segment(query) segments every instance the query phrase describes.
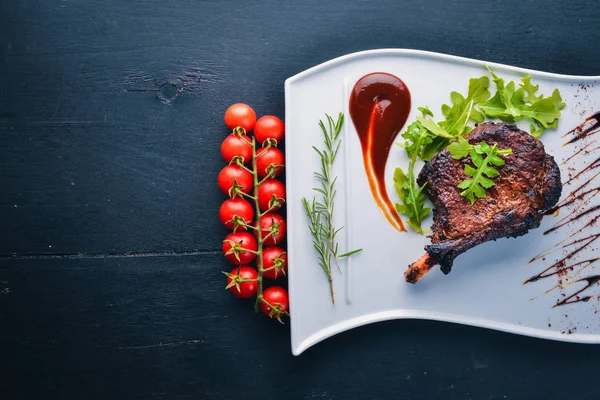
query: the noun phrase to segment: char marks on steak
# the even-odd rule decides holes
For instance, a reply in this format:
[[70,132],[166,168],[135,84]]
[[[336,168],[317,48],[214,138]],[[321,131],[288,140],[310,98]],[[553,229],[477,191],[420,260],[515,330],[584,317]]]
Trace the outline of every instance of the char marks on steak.
[[496,185],[488,190],[486,198],[476,200],[472,206],[468,199],[460,195],[461,190],[457,188],[458,184],[469,177],[464,172],[465,163],[471,163],[470,157],[455,161],[447,149],[441,151],[425,164],[418,177],[419,185],[427,185],[425,190],[435,206],[431,239],[431,244],[425,247],[426,254],[417,261],[410,265],[405,274],[406,282],[415,283],[438,263],[445,274],[449,273],[456,257],[473,247],[488,241],[506,237],[518,237],[539,226],[545,210],[552,208],[559,200],[562,190],[560,171],[553,157],[546,153],[542,142],[511,124],[495,123],[490,122],[478,125],[466,138],[472,145],[483,141],[491,145],[496,144],[501,149],[512,148],[512,154],[504,157],[505,165],[498,168],[500,176],[494,179]]

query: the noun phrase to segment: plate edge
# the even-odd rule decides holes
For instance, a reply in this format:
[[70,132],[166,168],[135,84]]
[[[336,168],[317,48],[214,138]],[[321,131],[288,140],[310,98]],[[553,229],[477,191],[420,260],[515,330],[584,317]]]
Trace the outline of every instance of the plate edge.
[[413,310],[388,310],[362,316],[338,323],[315,333],[296,346],[292,345],[292,354],[296,357],[306,350],[320,342],[335,335],[348,330],[378,322],[401,319],[427,320],[454,323],[479,328],[483,328],[513,334],[535,338],[564,342],[586,344],[600,344],[600,335],[586,334],[562,334],[558,332],[551,332],[540,329],[521,327],[517,325],[478,318],[473,318],[447,313]]
[[457,62],[480,66],[486,64],[494,68],[535,75],[553,79],[558,79],[570,81],[595,80],[600,80],[600,75],[592,76],[570,75],[554,73],[519,67],[505,64],[470,58],[435,52],[413,49],[391,48],[384,48],[361,51],[347,54],[321,63],[290,77],[285,80],[285,84],[286,90],[291,83],[308,77],[320,71],[328,69],[353,60],[371,56],[394,55],[412,55],[452,62]]

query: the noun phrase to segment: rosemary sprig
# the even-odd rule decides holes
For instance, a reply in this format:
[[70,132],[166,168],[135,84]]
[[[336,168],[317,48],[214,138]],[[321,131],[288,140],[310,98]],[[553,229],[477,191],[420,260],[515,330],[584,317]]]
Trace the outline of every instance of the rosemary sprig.
[[319,194],[319,198],[313,197],[312,201],[302,197],[302,202],[309,219],[309,227],[313,240],[313,246],[319,255],[319,265],[327,277],[330,289],[332,303],[335,304],[335,298],[333,289],[332,268],[332,260],[340,270],[337,262],[338,258],[348,257],[363,250],[357,249],[339,255],[339,244],[336,240],[336,236],[344,227],[336,228],[333,221],[337,191],[335,187],[337,179],[332,173],[333,165],[341,145],[340,135],[344,120],[344,113],[339,113],[336,121],[326,113],[327,123],[327,128],[324,122],[320,119],[319,124],[324,136],[325,148],[321,149],[313,146],[314,151],[319,155],[321,163],[321,170],[314,173],[315,178],[319,181],[320,185],[312,189]]
[[302,197],[302,202],[308,217],[309,217],[309,229],[313,238],[312,242],[314,247],[318,254],[319,265],[327,277],[331,296],[332,303],[335,304],[335,300],[331,270],[330,257],[330,253],[328,247],[328,241],[324,241],[323,238],[327,234],[324,234],[325,225],[322,221],[321,214],[317,209],[316,200],[313,196],[312,202]]

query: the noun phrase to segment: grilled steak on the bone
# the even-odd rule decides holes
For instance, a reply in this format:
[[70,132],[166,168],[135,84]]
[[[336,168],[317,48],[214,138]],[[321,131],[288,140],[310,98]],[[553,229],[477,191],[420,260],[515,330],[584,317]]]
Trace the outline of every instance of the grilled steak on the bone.
[[500,176],[494,179],[496,185],[487,190],[487,198],[477,199],[472,206],[467,198],[461,196],[457,185],[468,177],[464,171],[464,163],[471,163],[470,157],[455,161],[447,149],[441,151],[425,164],[418,177],[418,182],[421,186],[427,183],[426,190],[435,207],[431,239],[432,244],[425,247],[426,254],[411,265],[405,273],[406,282],[415,283],[438,263],[445,274],[449,273],[456,257],[478,244],[504,237],[516,237],[526,234],[529,230],[539,227],[544,211],[552,207],[558,202],[562,189],[559,169],[553,157],[545,153],[543,145],[540,141],[513,125],[500,123],[484,123],[475,128],[466,138],[472,145],[484,141],[492,146],[495,142],[500,149],[512,148],[512,154],[504,157],[505,165],[498,168]]

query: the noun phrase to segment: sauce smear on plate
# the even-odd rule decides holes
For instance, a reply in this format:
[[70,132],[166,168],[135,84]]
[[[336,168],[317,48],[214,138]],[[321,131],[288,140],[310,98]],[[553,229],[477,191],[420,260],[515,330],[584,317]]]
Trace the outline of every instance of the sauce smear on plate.
[[402,80],[391,74],[378,72],[366,75],[357,81],[351,93],[349,109],[351,117],[361,142],[364,165],[373,197],[386,218],[398,231],[406,231],[405,227],[387,193],[384,178],[385,168],[389,152],[397,135],[404,126],[410,112],[411,104],[411,98],[409,90]]

